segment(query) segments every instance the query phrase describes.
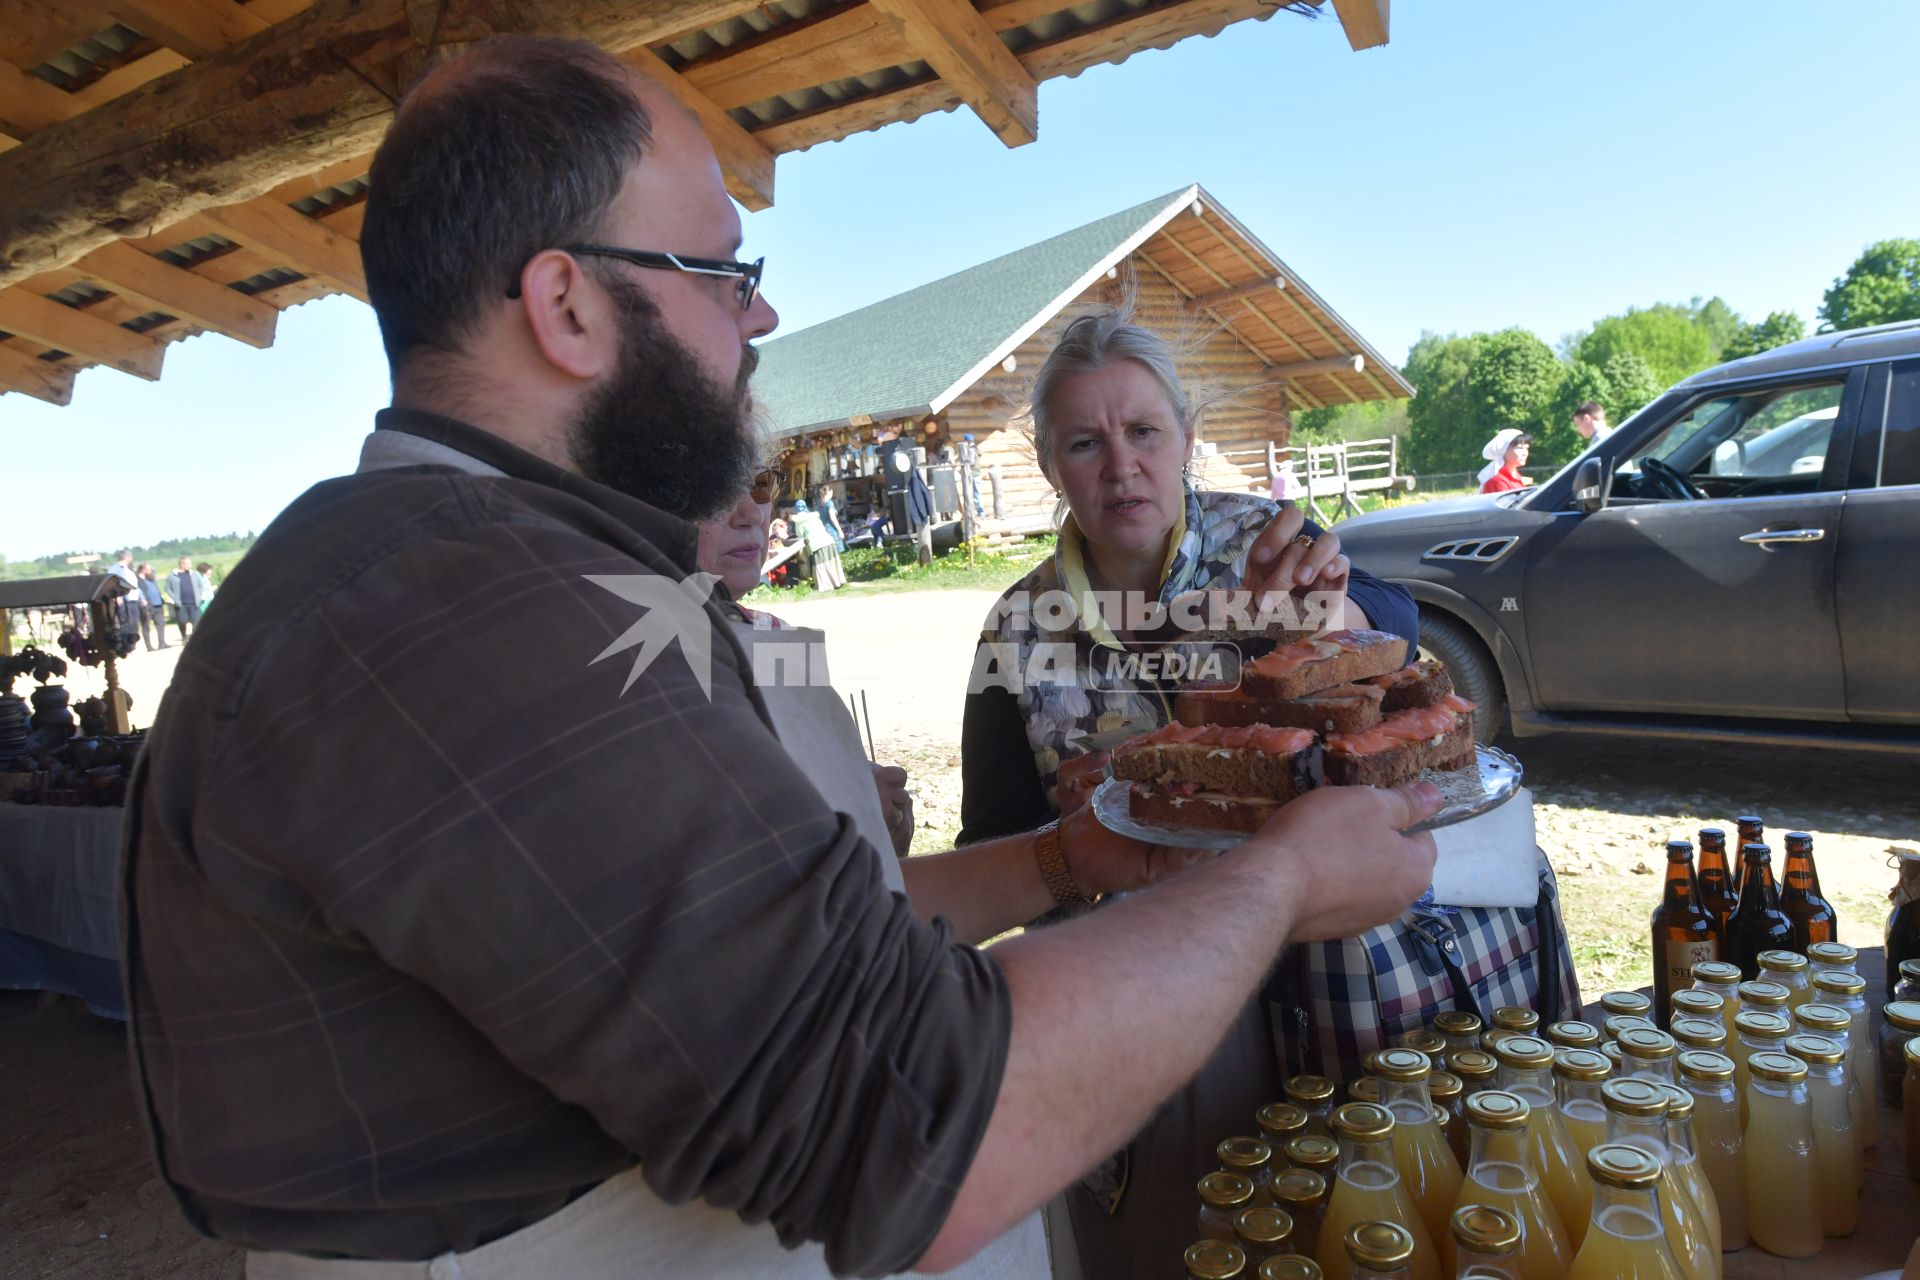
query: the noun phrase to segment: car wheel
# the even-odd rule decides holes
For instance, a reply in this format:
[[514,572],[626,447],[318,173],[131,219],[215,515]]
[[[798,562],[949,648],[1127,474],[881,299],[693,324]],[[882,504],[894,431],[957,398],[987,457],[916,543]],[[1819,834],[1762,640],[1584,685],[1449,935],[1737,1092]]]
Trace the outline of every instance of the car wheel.
[[1456,693],[1475,704],[1475,738],[1482,743],[1491,743],[1504,726],[1505,704],[1503,685],[1498,671],[1485,645],[1465,624],[1448,615],[1424,609],[1420,613],[1420,648],[1423,655],[1439,659],[1446,666]]

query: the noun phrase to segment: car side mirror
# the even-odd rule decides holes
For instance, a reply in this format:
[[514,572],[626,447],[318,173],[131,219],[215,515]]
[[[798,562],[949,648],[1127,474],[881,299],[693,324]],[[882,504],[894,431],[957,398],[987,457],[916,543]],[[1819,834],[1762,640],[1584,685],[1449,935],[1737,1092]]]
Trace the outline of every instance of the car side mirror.
[[1583,514],[1591,514],[1605,507],[1610,494],[1612,475],[1600,457],[1589,457],[1582,461],[1576,471],[1572,489],[1572,496],[1575,508]]

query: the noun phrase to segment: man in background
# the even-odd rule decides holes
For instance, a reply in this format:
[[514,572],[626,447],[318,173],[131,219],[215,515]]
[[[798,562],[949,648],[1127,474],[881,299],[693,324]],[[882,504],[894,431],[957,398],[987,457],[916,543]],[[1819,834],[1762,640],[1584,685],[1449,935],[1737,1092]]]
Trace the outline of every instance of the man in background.
[[182,643],[186,642],[193,626],[199,622],[203,599],[200,581],[193,569],[190,557],[183,556],[178,559],[176,570],[167,578],[166,591],[171,600],[174,612],[174,619],[180,631]]
[[165,600],[151,563],[141,563],[136,570],[139,592],[140,627],[144,644],[149,651],[169,648],[165,638]]
[[1605,407],[1596,401],[1589,401],[1577,407],[1573,419],[1573,426],[1585,445],[1598,440],[1605,440],[1615,429],[1607,424]]

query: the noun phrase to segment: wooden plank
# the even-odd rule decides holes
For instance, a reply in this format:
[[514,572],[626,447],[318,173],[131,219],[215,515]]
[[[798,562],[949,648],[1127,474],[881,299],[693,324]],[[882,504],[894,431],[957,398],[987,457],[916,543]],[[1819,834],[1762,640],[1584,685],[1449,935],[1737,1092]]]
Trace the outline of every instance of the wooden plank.
[[72,47],[81,40],[112,25],[112,18],[96,0],[62,0],[57,5],[42,0],[0,0],[0,58],[18,68],[29,68],[45,62]]
[[1364,357],[1360,355],[1339,355],[1319,359],[1267,366],[1264,371],[1266,378],[1294,380],[1310,376],[1329,375],[1342,372],[1357,373],[1364,367]]
[[344,158],[322,168],[283,183],[267,193],[267,197],[284,204],[290,204],[353,179],[363,178],[368,174],[374,153],[370,150],[364,153]]
[[20,287],[0,292],[0,330],[110,366],[150,381],[159,379],[164,353],[164,344]]
[[1181,304],[1184,311],[1193,312],[1209,308],[1224,302],[1254,294],[1283,289],[1287,286],[1283,277],[1274,276],[1214,290],[1188,298]]
[[321,214],[318,221],[340,235],[358,242],[366,211],[366,201],[360,200],[348,205],[334,207]]
[[152,309],[163,310],[209,330],[216,331],[260,349],[272,345],[277,317],[272,307],[130,247],[122,241],[98,249],[75,264],[78,270],[123,294],[140,300]]
[[189,59],[207,58],[267,29],[270,23],[254,12],[230,0],[105,0],[106,7],[122,22]]
[[188,59],[174,50],[162,48],[135,60],[106,74],[69,95],[82,112],[93,109],[152,81],[188,65]]
[[71,96],[47,82],[8,63],[0,62],[0,130],[22,142],[45,129],[78,116],[83,109]]
[[1390,0],[1334,0],[1334,6],[1353,51],[1383,46],[1388,43]]
[[65,363],[42,360],[16,343],[0,343],[0,391],[19,392],[58,406],[70,404],[76,369]]
[[925,80],[802,115],[754,131],[754,135],[777,154],[806,149],[810,146],[881,127],[892,122],[914,120],[929,112],[950,110],[962,104],[958,92],[945,82],[931,76]]
[[227,237],[309,276],[318,276],[362,301],[367,301],[365,279],[357,244],[313,219],[270,199],[263,199],[206,211],[203,216]]
[[1073,74],[1100,63],[1121,61],[1133,53],[1194,36],[1215,34],[1229,24],[1245,19],[1270,17],[1275,9],[1263,0],[1190,0],[1186,3],[1163,5],[1134,12],[1059,40],[1023,51],[1020,60],[1038,80]]
[[693,114],[716,153],[729,193],[749,210],[761,210],[773,205],[775,173],[774,154],[707,96],[673,71],[665,61],[643,45],[620,54],[622,60],[668,89]]
[[1037,83],[967,0],[870,0],[871,5],[891,20],[911,48],[945,81],[951,84],[995,134],[1011,148],[1037,140]]
[[686,81],[728,111],[791,92],[901,64],[913,58],[898,28],[870,5],[861,3],[805,20],[778,27],[758,39],[712,54],[681,69]]
[[[71,261],[128,232],[141,233],[211,206],[250,200],[316,167],[373,149],[385,131],[404,67],[421,54],[410,0],[320,0],[310,8],[233,48],[168,75],[37,135],[0,156],[0,225],[10,232],[0,251],[0,287]],[[756,7],[753,0],[477,0],[445,11],[437,38],[453,44],[501,31],[535,30],[578,37],[615,49],[631,48],[673,31],[720,22]]]

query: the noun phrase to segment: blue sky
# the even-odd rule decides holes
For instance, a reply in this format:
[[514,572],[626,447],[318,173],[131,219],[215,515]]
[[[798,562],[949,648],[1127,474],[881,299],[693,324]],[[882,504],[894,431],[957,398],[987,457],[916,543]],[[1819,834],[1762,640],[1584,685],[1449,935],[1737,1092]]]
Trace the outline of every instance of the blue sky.
[[[1550,342],[1625,307],[1718,294],[1749,319],[1790,308],[1812,324],[1823,291],[1869,241],[1920,234],[1920,170],[1911,164],[1912,50],[1920,45],[1920,5],[1910,0],[1855,0],[1820,7],[1782,0],[1627,0],[1579,5],[1522,0],[1399,0],[1387,48],[1354,54],[1331,16],[1313,23],[1284,14],[1041,86],[1039,143],[1009,151],[965,111],[927,118],[779,159],[776,208],[747,217],[747,256],[768,255],[767,289],[789,332],[1198,180],[1384,353],[1397,360],[1424,329],[1467,332],[1521,324]],[[80,376],[72,406],[59,410],[16,394],[0,397],[0,436],[8,447],[0,552],[15,558],[261,526],[310,483],[348,469],[388,386],[370,311],[336,297],[285,312],[271,351],[208,335],[172,346],[159,384],[97,369]]]

